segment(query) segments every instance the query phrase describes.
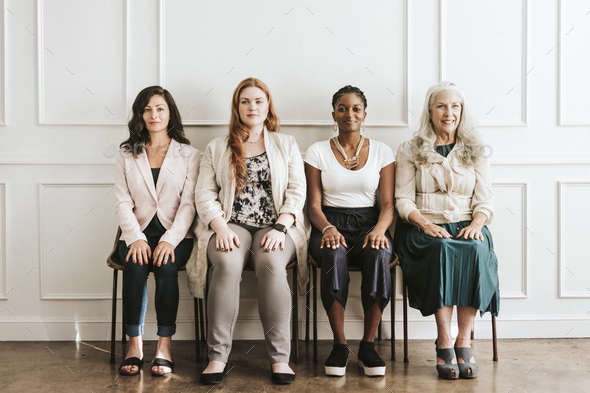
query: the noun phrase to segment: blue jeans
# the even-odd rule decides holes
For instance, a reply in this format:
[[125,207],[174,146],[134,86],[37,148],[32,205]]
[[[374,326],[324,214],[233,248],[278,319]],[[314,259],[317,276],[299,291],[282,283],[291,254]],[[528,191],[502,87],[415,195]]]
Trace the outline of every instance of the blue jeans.
[[[128,262],[123,262],[125,266],[123,274],[123,306],[126,330],[129,337],[136,337],[144,334],[144,324],[148,298],[147,293],[147,279],[149,272],[153,272],[156,281],[155,304],[158,328],[157,335],[161,337],[169,337],[175,334],[176,328],[176,319],[179,300],[178,269],[186,264],[191,253],[193,245],[193,239],[183,239],[175,249],[175,263],[171,263],[170,256],[166,264],[162,263],[160,267],[154,265],[152,259],[146,264],[133,263],[131,256]],[[125,261],[129,249],[124,241],[119,241],[119,254],[121,261]],[[153,252],[159,242],[159,238],[147,236],[148,244]]]

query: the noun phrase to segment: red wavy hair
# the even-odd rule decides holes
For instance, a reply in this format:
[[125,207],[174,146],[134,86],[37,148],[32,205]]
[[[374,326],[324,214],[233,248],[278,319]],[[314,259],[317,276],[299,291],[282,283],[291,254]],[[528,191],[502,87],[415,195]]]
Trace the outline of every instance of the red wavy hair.
[[249,136],[249,130],[241,120],[239,113],[239,102],[240,96],[243,90],[250,87],[256,87],[264,92],[268,100],[269,106],[267,117],[264,122],[264,125],[269,132],[279,132],[280,128],[280,124],[279,119],[274,108],[272,97],[268,86],[260,80],[254,77],[250,77],[240,82],[236,88],[232,97],[231,116],[229,128],[229,139],[228,143],[231,151],[230,160],[230,165],[233,169],[235,180],[235,191],[237,195],[242,190],[248,179],[248,175],[243,145]]

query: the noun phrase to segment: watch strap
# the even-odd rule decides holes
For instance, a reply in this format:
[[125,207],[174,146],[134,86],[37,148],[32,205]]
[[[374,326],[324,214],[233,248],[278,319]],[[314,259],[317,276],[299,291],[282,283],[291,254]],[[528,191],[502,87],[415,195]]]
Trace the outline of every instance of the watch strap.
[[273,229],[274,229],[285,234],[287,234],[288,229],[287,228],[285,225],[276,223],[273,227]]

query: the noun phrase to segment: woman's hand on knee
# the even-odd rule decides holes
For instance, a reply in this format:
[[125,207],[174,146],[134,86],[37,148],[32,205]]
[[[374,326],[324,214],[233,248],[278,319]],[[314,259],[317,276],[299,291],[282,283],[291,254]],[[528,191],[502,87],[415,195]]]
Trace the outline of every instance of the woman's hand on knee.
[[260,247],[263,247],[266,252],[274,251],[278,248],[283,251],[286,237],[284,233],[279,231],[275,229],[272,229],[264,235],[261,241]]
[[473,222],[470,225],[462,229],[461,230],[457,236],[457,238],[464,237],[464,239],[478,239],[482,241],[484,241],[484,237],[482,232],[481,230],[482,228],[477,224]]
[[148,244],[145,240],[140,239],[131,244],[129,251],[126,257],[126,262],[129,262],[130,255],[132,258],[132,262],[135,263],[139,262],[140,267],[143,263],[148,264],[148,258],[151,258],[151,250]]
[[240,245],[239,239],[237,235],[227,227],[225,227],[216,233],[216,250],[221,251],[228,252],[233,251],[234,244],[239,249]]
[[432,223],[427,223],[423,229],[423,232],[427,235],[432,237],[443,238],[452,238],[452,235],[451,235],[442,227]]
[[157,246],[154,251],[153,261],[156,266],[160,267],[162,263],[166,265],[169,257],[171,257],[171,263],[175,262],[174,246],[168,242],[162,241]]
[[347,246],[344,236],[334,227],[327,229],[322,237],[320,247],[321,250],[325,247],[333,249],[339,248],[341,243],[344,247],[348,247]]
[[381,233],[377,231],[373,230],[365,237],[364,242],[362,248],[364,249],[369,243],[372,249],[380,249],[389,248],[389,243],[385,233]]

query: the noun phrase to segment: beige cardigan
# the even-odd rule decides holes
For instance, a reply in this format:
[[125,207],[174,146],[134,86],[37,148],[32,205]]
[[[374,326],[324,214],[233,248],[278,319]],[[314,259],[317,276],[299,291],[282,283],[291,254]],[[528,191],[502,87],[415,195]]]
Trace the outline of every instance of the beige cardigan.
[[[207,268],[207,246],[214,231],[208,226],[214,218],[221,216],[228,222],[231,216],[235,193],[235,185],[230,166],[230,152],[227,135],[215,139],[208,144],[201,162],[200,172],[195,192],[195,198],[197,213],[197,222],[193,251],[187,264],[187,276],[190,292],[195,297],[204,299]],[[269,132],[264,129],[264,140],[271,173],[272,193],[276,211],[280,214],[289,213],[295,215],[295,222],[288,232],[296,246],[298,269],[298,281],[300,293],[304,293],[308,281],[307,248],[311,227],[303,211],[306,199],[306,181],[303,163],[299,148],[293,136]]]
[[484,213],[488,218],[486,224],[491,223],[493,216],[493,198],[490,173],[490,167],[487,158],[482,158],[481,163],[474,167],[464,167],[459,155],[462,143],[458,141],[446,158],[433,151],[429,158],[430,165],[417,166],[415,162],[411,148],[411,140],[400,145],[396,158],[395,192],[396,206],[400,217],[407,222],[409,214],[416,209],[427,219],[436,224],[452,223],[462,221],[471,221],[476,212]]

